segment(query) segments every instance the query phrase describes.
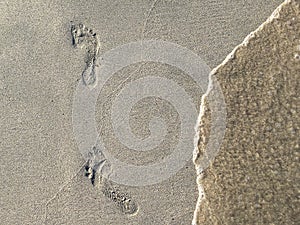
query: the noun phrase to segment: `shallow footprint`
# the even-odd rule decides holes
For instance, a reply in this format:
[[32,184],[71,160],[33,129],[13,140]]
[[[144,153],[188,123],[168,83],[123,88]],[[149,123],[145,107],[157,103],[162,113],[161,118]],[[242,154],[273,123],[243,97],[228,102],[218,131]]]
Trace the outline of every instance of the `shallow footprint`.
[[100,187],[102,192],[104,195],[106,197],[115,203],[116,205],[122,213],[129,215],[133,215],[137,214],[138,210],[138,206],[137,204],[128,193],[122,192],[117,188],[112,186],[111,182],[110,182],[104,178],[102,178],[101,185]]
[[72,42],[74,47],[76,48],[78,47],[82,49],[84,48],[86,51],[86,55],[85,59],[86,65],[84,70],[82,74],[83,81],[85,85],[91,88],[95,87],[97,84],[96,74],[95,73],[96,61],[98,57],[100,46],[99,36],[91,29],[88,28],[84,25],[80,23],[78,25],[74,24],[71,25]]

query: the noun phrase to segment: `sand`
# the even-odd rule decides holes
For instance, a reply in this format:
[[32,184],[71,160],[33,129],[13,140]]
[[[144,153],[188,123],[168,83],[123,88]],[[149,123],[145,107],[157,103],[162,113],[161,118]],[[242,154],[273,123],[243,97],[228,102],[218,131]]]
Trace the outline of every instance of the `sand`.
[[[99,55],[120,45],[142,39],[158,39],[172,42],[187,48],[200,56],[211,69],[221,63],[227,54],[252,31],[267,19],[270,13],[282,2],[278,0],[254,1],[174,1],[102,1],[90,0],[82,2],[38,1],[16,1],[2,1],[0,9],[1,44],[0,53],[1,57],[0,74],[1,115],[0,144],[1,155],[0,218],[1,224],[150,224],[191,224],[198,195],[196,180],[196,174],[192,160],[192,148],[190,161],[175,175],[158,184],[144,187],[136,187],[121,185],[108,181],[100,182],[97,176],[93,185],[86,172],[92,172],[86,167],[87,162],[80,152],[73,132],[72,113],[74,94],[88,63],[86,49],[74,48],[72,40],[72,24],[82,23],[98,34],[101,45]],[[176,113],[172,113],[172,107],[162,107],[162,111],[152,111],[149,116],[163,114],[167,120],[173,121],[164,148],[146,156],[142,160],[138,154],[120,146],[111,133],[108,116],[112,99],[118,94],[127,75],[132,73],[132,80],[149,75],[172,76],[189,89],[197,108],[199,108],[201,97],[205,90],[192,89],[193,84],[186,79],[186,75],[176,67],[149,63],[144,65],[132,65],[116,74],[107,84],[99,99],[108,101],[104,103],[97,103],[96,119],[99,133],[103,132],[107,145],[113,154],[122,160],[141,164],[145,161],[154,162],[169,154],[173,148],[168,148],[176,143],[177,121]],[[164,105],[159,99],[149,99],[134,111],[138,117],[133,117],[133,131],[142,136],[147,136],[147,127],[149,104]],[[131,200],[128,211],[123,200],[124,195]],[[135,205],[139,208],[136,214]]]
[[[299,85],[300,63],[299,57],[300,35],[300,1],[291,0],[283,3],[264,24],[247,37],[245,41],[234,50],[224,62],[212,72],[212,79],[220,85],[226,102],[227,122],[225,136],[218,154],[210,167],[197,177],[201,190],[205,192],[197,209],[195,220],[196,224],[299,224],[299,218],[299,172],[298,168],[299,160],[299,130],[300,126],[299,109]],[[201,159],[206,150],[208,141],[210,137],[211,111],[210,103],[214,98],[215,87],[203,99],[203,114],[201,119],[198,157],[195,161],[196,165],[201,167]]]

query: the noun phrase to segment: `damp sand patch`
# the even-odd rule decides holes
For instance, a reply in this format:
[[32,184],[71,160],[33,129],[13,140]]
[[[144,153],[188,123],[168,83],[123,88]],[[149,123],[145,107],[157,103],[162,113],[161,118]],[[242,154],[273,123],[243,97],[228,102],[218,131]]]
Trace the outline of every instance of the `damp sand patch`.
[[[271,17],[254,32],[249,35],[242,44],[235,48],[222,64],[212,71],[211,75],[221,86],[226,101],[227,117],[227,127],[225,136],[220,150],[210,167],[197,177],[200,192],[204,191],[204,196],[200,196],[195,213],[194,224],[298,224],[299,204],[298,198],[299,186],[299,175],[298,170],[299,160],[299,132],[300,128],[299,107],[299,85],[300,63],[298,58],[300,38],[300,2],[296,0],[287,0],[275,10]],[[202,100],[202,115],[199,125],[200,131],[197,155],[194,162],[197,168],[200,157],[205,153],[207,139],[209,135],[211,122],[209,101],[210,91]]]

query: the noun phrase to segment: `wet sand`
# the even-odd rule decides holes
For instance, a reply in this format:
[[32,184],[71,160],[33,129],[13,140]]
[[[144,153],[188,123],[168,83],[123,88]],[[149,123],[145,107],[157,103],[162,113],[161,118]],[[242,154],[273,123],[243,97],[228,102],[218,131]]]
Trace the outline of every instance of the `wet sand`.
[[[205,193],[199,205],[195,218],[196,224],[298,224],[299,220],[298,194],[299,190],[299,175],[298,171],[299,157],[299,130],[300,126],[299,109],[299,85],[300,63],[299,57],[300,35],[300,1],[291,0],[284,3],[273,13],[271,17],[230,54],[226,60],[212,72],[212,79],[220,84],[226,103],[227,118],[226,133],[218,154],[210,167],[197,177],[201,188]],[[208,139],[210,139],[211,110],[210,103],[214,101],[215,88],[212,89],[203,100],[203,114],[200,125],[199,152],[196,165],[201,167],[201,159],[206,151]]]

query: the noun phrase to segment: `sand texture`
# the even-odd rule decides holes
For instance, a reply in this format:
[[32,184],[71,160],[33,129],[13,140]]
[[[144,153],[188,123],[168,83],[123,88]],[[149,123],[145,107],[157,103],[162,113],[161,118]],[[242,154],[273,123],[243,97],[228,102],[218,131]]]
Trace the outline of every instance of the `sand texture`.
[[[225,61],[212,72],[213,79],[218,81],[222,89],[226,103],[227,115],[227,126],[225,136],[219,152],[212,164],[198,179],[200,186],[204,189],[205,195],[201,202],[196,216],[197,224],[299,224],[299,131],[300,127],[299,106],[300,50],[300,0],[288,0],[283,3],[273,14],[270,18],[233,51]],[[210,108],[209,103],[213,90],[203,100],[204,113],[200,124],[201,136],[199,140],[199,157],[196,161],[196,165],[205,150],[206,144],[210,131]]]
[[[98,83],[93,71],[101,65],[96,62],[105,52],[127,43],[144,39],[165,40],[185,47],[201,57],[211,69],[221,63],[225,56],[253,30],[266,20],[271,13],[282,1],[278,0],[229,0],[223,1],[209,0],[175,1],[171,0],[115,1],[108,0],[62,1],[37,0],[33,1],[0,1],[0,125],[0,165],[1,169],[0,184],[0,224],[7,225],[30,224],[102,224],[106,225],[139,224],[170,224],[174,225],[191,224],[198,195],[195,169],[192,160],[193,148],[190,149],[191,160],[173,176],[156,185],[140,187],[122,185],[103,179],[95,174],[94,168],[102,165],[87,161],[80,152],[75,138],[72,119],[74,94],[78,85],[84,81],[92,90]],[[99,96],[96,106],[95,120],[108,150],[121,161],[138,165],[159,161],[171,153],[177,140],[179,126],[178,115],[172,106],[161,99],[146,99],[133,108],[131,116],[131,130],[138,137],[147,137],[149,133],[149,120],[153,117],[161,116],[169,126],[167,135],[161,146],[153,151],[138,153],[123,145],[114,134],[111,123],[111,105],[122,89],[133,81],[150,75],[171,78],[189,92],[198,111],[204,90],[194,88],[194,84],[183,71],[172,66],[156,63],[133,64],[116,73],[108,80]],[[272,54],[267,43],[279,39],[278,43],[287,48],[291,42],[283,41],[275,36],[275,30],[265,35],[266,43],[261,44],[257,53]],[[278,89],[292,91],[296,82],[283,81],[284,75],[273,76],[272,87],[291,85],[286,89]],[[252,58],[243,73],[256,70],[261,62],[268,59],[257,56],[258,60]],[[232,121],[244,121],[241,114],[228,112],[230,125]],[[233,79],[239,80],[241,85],[257,88],[256,84],[244,82],[237,73],[234,79],[228,73],[229,80]],[[295,67],[294,51],[290,50],[291,58],[285,66]],[[282,63],[276,62],[275,66],[267,66],[281,74],[291,70],[275,70]],[[243,102],[253,101],[245,93]],[[292,106],[276,111],[280,115]],[[233,101],[239,101],[240,97],[231,95]],[[271,129],[284,129],[275,125],[275,121]],[[229,86],[227,91],[239,90]],[[286,136],[279,134],[278,142]],[[296,27],[292,20],[289,26]],[[232,81],[234,87],[239,83]],[[236,65],[236,72],[241,70]],[[286,33],[287,39],[292,37]],[[274,154],[279,154],[276,148]],[[223,212],[220,208],[220,217]],[[266,64],[272,63],[271,59]]]

